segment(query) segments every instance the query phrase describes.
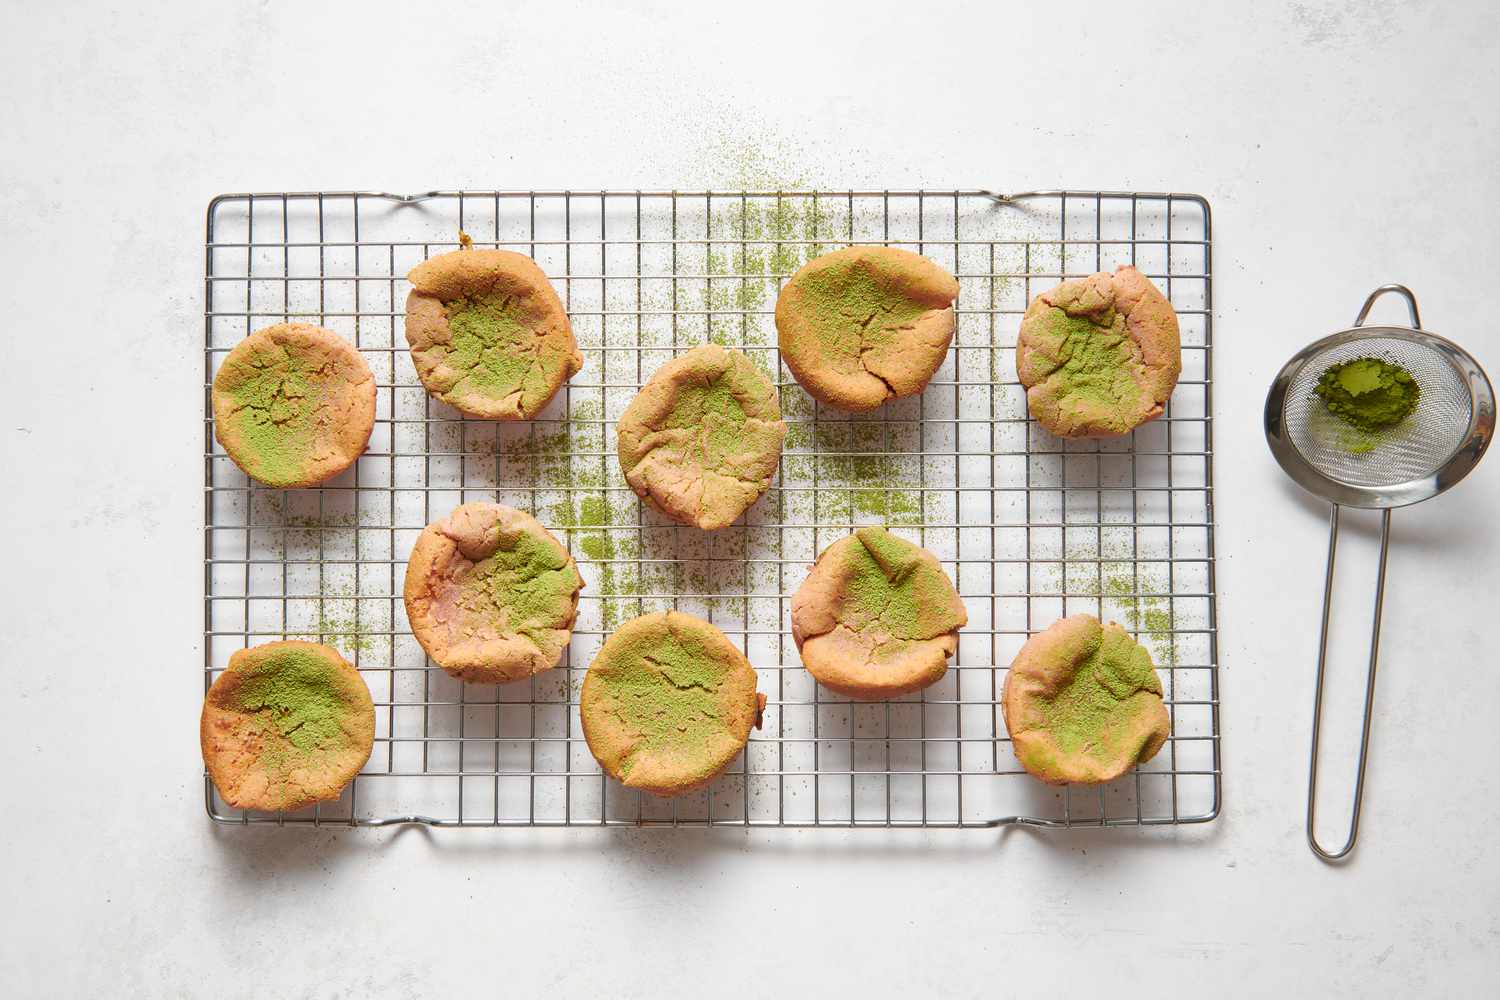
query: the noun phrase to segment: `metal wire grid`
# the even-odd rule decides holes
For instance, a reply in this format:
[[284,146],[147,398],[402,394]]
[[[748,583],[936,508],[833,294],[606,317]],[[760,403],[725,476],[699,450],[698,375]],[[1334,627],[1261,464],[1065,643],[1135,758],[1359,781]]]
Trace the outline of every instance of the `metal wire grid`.
[[[683,825],[898,827],[1137,826],[1210,821],[1221,804],[1212,487],[1210,214],[1198,195],[1092,192],[529,192],[234,194],[208,206],[205,291],[205,688],[239,647],[285,637],[313,638],[342,648],[370,684],[378,717],[372,759],[339,801],[288,815],[230,810],[205,777],[206,809],[222,823],[480,826]],[[576,712],[582,675],[604,635],[622,619],[669,606],[711,619],[746,651],[769,698],[763,726],[731,769],[700,793],[660,801],[608,781],[588,753]],[[463,501],[493,499],[532,511],[570,547],[586,580],[575,637],[560,668],[517,685],[463,685],[431,666],[410,634],[400,596],[406,556],[421,527]],[[479,245],[519,250],[536,258],[563,296],[587,363],[538,420],[515,425],[469,420],[424,393],[402,336],[406,271],[425,257],[456,248],[461,229]],[[929,256],[959,276],[958,330],[948,359],[923,394],[853,418],[815,403],[780,364],[772,318],[776,291],[793,268],[817,253],[861,242],[901,246]],[[612,421],[660,363],[706,338],[744,350],[777,376],[790,435],[775,486],[736,526],[711,534],[673,524],[639,503],[617,470]],[[860,523],[884,523],[942,558],[971,614],[952,668],[937,686],[887,704],[854,704],[811,683],[788,632],[789,601],[817,553]],[[1032,296],[1061,278],[1136,263],[1172,299],[1183,327],[1184,374],[1164,417],[1117,441],[1063,442],[1029,422],[1012,355],[1020,316]],[[1051,788],[1025,775],[1012,755],[997,702],[1006,666],[1026,637],[1062,615],[1084,610],[1121,621],[1155,650],[1173,726],[1158,758],[1108,786]],[[318,489],[274,491],[247,479],[213,441],[209,389],[217,364],[249,330],[292,319],[320,323],[356,343],[377,376],[377,419],[369,450],[353,469]]]

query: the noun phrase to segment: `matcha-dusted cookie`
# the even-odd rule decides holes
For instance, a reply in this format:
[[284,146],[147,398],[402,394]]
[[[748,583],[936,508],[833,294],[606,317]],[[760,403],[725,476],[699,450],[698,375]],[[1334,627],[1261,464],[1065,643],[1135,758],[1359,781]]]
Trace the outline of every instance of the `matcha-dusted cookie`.
[[884,247],[851,247],[818,257],[797,271],[779,294],[775,312],[781,356],[801,386],[819,400],[842,410],[858,412],[874,409],[889,400],[919,394],[943,362],[955,329],[954,301],[960,287],[953,276],[925,257],[903,250]]
[[278,641],[236,651],[206,695],[200,721],[201,750],[208,772],[223,799],[233,808],[273,811],[290,811],[337,798],[370,757],[376,721],[370,691],[358,672],[332,647],[311,642]]
[[497,503],[477,502],[461,505],[446,517],[429,524],[420,535],[409,558],[404,587],[405,605],[413,633],[432,660],[452,675],[471,682],[498,683],[522,679],[556,666],[569,642],[583,582],[572,558],[561,544],[531,515]]
[[1108,782],[1156,755],[1170,733],[1170,719],[1162,699],[1162,687],[1147,650],[1116,623],[1103,625],[1092,615],[1078,614],[1061,619],[1026,642],[1011,665],[1003,690],[1002,709],[1015,754],[1027,771],[1049,784]]
[[668,362],[657,371],[627,407],[617,423],[620,462],[627,482],[637,494],[672,519],[710,531],[728,526],[768,489],[778,465],[785,432],[774,385],[744,354],[706,343]]
[[966,608],[934,555],[880,527],[863,527],[825,549],[794,596],[791,609],[792,634],[805,665],[819,683],[852,698],[868,700],[886,699],[924,688],[941,678],[958,646],[958,630],[968,623]]
[[1022,320],[1017,343],[1017,367],[1020,383],[1026,387],[1030,412],[1043,427],[1062,437],[1101,437],[1122,435],[1162,414],[1181,371],[1180,333],[1176,315],[1167,299],[1133,266],[1121,266],[1112,274],[1101,272],[1082,279],[1066,281],[1032,300]]
[[756,692],[756,673],[746,658],[717,627],[693,616],[668,610],[630,619],[609,637],[588,669],[582,688],[580,711],[583,730],[590,750],[605,772],[628,786],[663,796],[675,795],[703,785],[725,768],[746,744],[752,725],[758,726],[766,698]]
[[531,419],[547,404],[562,384],[581,369],[583,361],[562,303],[543,272],[530,257],[509,251],[464,249],[432,258],[413,268],[407,276],[413,287],[406,305],[406,336],[418,376],[431,395],[473,417],[504,420]]
[[214,378],[211,391],[215,438],[240,468],[259,482],[278,488],[312,486],[346,470],[364,452],[373,427],[375,411],[375,382],[366,361],[354,347],[334,332],[305,323],[278,324],[253,332],[230,351]]

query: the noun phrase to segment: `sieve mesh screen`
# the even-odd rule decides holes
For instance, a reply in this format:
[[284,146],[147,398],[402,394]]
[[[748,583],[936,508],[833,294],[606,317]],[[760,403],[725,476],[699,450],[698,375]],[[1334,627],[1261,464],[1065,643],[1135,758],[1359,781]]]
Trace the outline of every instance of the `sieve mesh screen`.
[[[1322,474],[1354,486],[1385,487],[1427,477],[1441,467],[1464,440],[1470,422],[1472,400],[1466,381],[1442,353],[1424,344],[1397,337],[1376,335],[1335,345],[1308,358],[1292,379],[1283,404],[1283,417],[1291,442],[1304,458]],[[1332,365],[1362,357],[1374,357],[1402,367],[1413,376],[1421,392],[1415,412],[1393,427],[1374,432],[1360,431],[1330,412],[1314,391],[1321,375]]]

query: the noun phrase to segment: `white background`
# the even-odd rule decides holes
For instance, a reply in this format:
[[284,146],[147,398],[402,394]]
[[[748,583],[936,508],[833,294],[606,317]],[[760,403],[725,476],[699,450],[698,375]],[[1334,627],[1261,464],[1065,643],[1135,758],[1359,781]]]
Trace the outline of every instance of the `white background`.
[[[445,10],[436,4],[23,4],[7,0],[0,25],[0,252],[7,361],[0,369],[0,513],[5,524],[0,769],[7,810],[0,875],[0,980],[12,996],[705,996],[1111,994],[1480,995],[1491,989],[1500,935],[1495,714],[1500,688],[1493,650],[1500,460],[1492,459],[1451,494],[1397,514],[1374,745],[1361,846],[1341,869],[1314,860],[1301,829],[1325,514],[1286,482],[1263,445],[1259,408],[1274,370],[1302,343],[1349,324],[1367,291],[1388,280],[1415,288],[1426,324],[1500,366],[1488,260],[1500,225],[1499,14],[1487,3],[1120,4],[829,6],[755,3],[743,17],[713,3],[586,10],[555,2]],[[1203,192],[1215,208],[1216,421],[1225,814],[1209,828],[1157,831],[963,833],[217,830],[205,819],[196,738],[201,663],[202,234],[205,203],[222,190],[730,186],[741,180],[750,166],[832,186],[1091,187]],[[1350,716],[1359,692],[1369,544],[1348,549],[1349,624],[1330,697]],[[1351,727],[1335,726],[1329,814],[1345,809]]]

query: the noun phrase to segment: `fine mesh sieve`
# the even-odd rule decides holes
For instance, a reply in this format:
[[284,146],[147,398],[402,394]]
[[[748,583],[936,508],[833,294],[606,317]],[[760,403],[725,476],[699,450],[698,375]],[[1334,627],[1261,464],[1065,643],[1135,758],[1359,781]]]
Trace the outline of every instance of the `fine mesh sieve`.
[[[1449,459],[1466,436],[1473,407],[1471,389],[1444,353],[1425,343],[1392,335],[1383,336],[1374,328],[1369,334],[1312,353],[1291,378],[1283,406],[1286,431],[1293,445],[1309,463],[1329,477],[1354,486],[1386,487],[1430,476]],[[1397,365],[1412,375],[1420,390],[1417,410],[1395,427],[1373,432],[1360,432],[1328,410],[1314,390],[1322,373],[1337,364],[1369,356]]]
[[[1264,418],[1267,441],[1277,462],[1299,485],[1332,503],[1312,734],[1306,837],[1313,852],[1332,862],[1350,854],[1357,836],[1370,731],[1392,508],[1426,500],[1455,484],[1475,466],[1487,447],[1495,426],[1495,401],[1490,381],[1474,359],[1452,342],[1421,330],[1416,299],[1404,285],[1385,285],[1369,295],[1352,328],[1321,339],[1294,356],[1277,375],[1267,396]],[[1383,509],[1382,532],[1359,759],[1348,839],[1337,852],[1323,849],[1314,831],[1319,738],[1333,576],[1341,506]],[[1414,411],[1392,427],[1372,432],[1358,430],[1331,412],[1314,390],[1322,374],[1335,364],[1369,356],[1398,365],[1410,373],[1421,391]],[[1363,325],[1376,299],[1388,292],[1405,298],[1413,324],[1409,327]]]

